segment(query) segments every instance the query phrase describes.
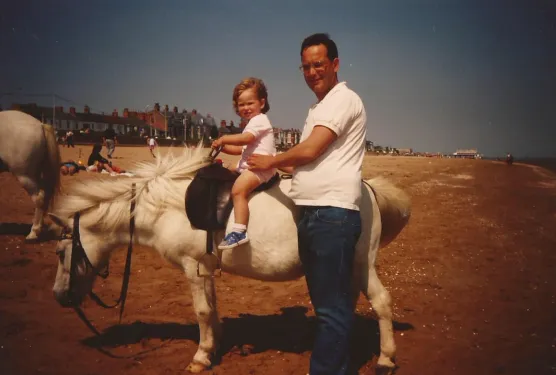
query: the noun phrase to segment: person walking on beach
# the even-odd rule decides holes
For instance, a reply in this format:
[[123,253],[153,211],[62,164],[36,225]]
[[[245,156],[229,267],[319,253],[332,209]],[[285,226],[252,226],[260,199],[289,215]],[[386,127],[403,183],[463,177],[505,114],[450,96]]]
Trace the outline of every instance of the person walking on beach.
[[75,148],[74,139],[74,134],[72,130],[68,130],[66,133],[65,140],[66,140],[66,144],[68,148],[71,147]]
[[157,143],[154,137],[147,137],[147,142],[149,150],[151,154],[155,159],[156,157],[154,153],[154,150],[157,145]]
[[115,145],[117,141],[115,130],[113,129],[111,125],[107,125],[109,126],[105,131],[103,137],[104,140],[107,148],[107,156],[110,160],[112,157],[112,155],[115,150]]

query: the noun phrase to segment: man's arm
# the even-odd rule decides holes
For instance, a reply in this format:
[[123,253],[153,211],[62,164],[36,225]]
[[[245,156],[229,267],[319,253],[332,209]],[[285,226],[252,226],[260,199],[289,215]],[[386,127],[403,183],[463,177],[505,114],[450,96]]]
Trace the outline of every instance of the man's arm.
[[294,170],[294,167],[293,166],[289,166],[287,167],[283,167],[277,168],[281,171],[288,174],[292,174]]
[[288,167],[295,167],[304,165],[309,163],[316,159],[336,140],[337,136],[330,128],[318,125],[313,128],[311,133],[307,139],[285,152],[272,157],[265,157],[262,155],[254,155],[249,158],[248,163],[255,169],[279,168]]

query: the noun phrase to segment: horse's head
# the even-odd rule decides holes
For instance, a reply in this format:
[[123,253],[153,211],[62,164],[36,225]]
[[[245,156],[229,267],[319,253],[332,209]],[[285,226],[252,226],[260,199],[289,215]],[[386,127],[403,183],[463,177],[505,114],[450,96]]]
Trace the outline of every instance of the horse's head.
[[99,271],[109,260],[99,256],[99,243],[91,233],[79,226],[79,214],[72,219],[65,220],[49,212],[49,216],[55,224],[61,228],[59,239],[56,249],[56,253],[58,257],[58,267],[56,277],[53,288],[53,292],[56,300],[64,307],[75,307],[80,305],[86,295],[91,291],[95,277],[99,275]]

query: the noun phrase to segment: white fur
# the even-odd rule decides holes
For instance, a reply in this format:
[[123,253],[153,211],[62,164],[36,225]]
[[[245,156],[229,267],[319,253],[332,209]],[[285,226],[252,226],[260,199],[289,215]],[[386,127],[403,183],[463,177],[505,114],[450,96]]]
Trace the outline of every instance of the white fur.
[[[196,170],[207,164],[203,151],[186,149],[181,157],[157,157],[157,164],[144,164],[135,169],[136,177],[132,179],[103,181],[76,188],[64,201],[58,212],[62,217],[52,215],[54,221],[71,229],[73,224],[71,217],[75,211],[82,211],[80,230],[83,245],[92,263],[100,267],[107,263],[112,250],[128,241],[131,182],[135,182],[137,187],[135,219],[136,223],[135,242],[155,249],[170,262],[183,269],[190,282],[200,329],[200,345],[188,369],[193,372],[199,372],[211,366],[211,356],[218,343],[220,327],[216,309],[216,298],[213,279],[196,276],[197,264],[205,252],[206,233],[191,227],[185,212],[185,192]],[[265,281],[289,281],[303,276],[297,248],[297,209],[286,194],[290,186],[290,180],[282,180],[279,185],[267,191],[253,194],[250,199],[249,243],[237,249],[224,251],[222,255],[222,271]],[[378,364],[393,370],[393,358],[395,353],[390,302],[390,296],[377,277],[374,264],[381,239],[381,217],[376,199],[369,189],[362,185],[362,234],[357,246],[355,274],[355,284],[371,301],[378,316],[381,338],[381,352]],[[409,200],[404,193],[383,179],[369,180],[385,209],[400,213],[397,223],[390,219],[398,234],[409,218]],[[61,303],[66,300],[69,282],[69,255],[61,259],[54,287],[55,296]],[[81,292],[85,294],[90,288],[94,275],[83,275]],[[57,250],[69,254],[71,250],[71,240],[61,240]],[[221,231],[215,234],[215,249],[225,233]],[[111,230],[113,235],[107,236],[106,230]],[[229,230],[233,220],[228,221]]]
[[35,206],[35,212],[31,230],[26,239],[31,240],[37,240],[43,227],[44,214],[49,207],[59,187],[59,179],[60,158],[53,128],[49,125],[45,125],[33,117],[22,112],[9,110],[0,112],[0,157],[10,170],[16,177],[30,196]]

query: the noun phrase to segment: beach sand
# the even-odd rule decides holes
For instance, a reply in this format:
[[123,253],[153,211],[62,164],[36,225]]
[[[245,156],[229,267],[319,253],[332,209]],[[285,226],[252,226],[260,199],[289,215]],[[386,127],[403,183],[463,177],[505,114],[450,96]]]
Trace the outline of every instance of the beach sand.
[[[410,194],[413,206],[411,222],[393,243],[379,252],[377,263],[380,278],[391,293],[394,312],[398,375],[441,374],[553,374],[556,367],[556,296],[554,276],[556,272],[556,174],[540,167],[517,163],[510,168],[500,161],[369,156],[365,160],[364,177],[385,176]],[[128,298],[122,326],[118,326],[118,310],[103,310],[88,300],[85,305],[85,313],[104,334],[96,339],[71,310],[61,308],[53,298],[51,290],[56,270],[55,240],[29,245],[23,240],[33,213],[32,202],[12,175],[4,173],[0,175],[0,226],[2,230],[0,256],[0,374],[123,374],[144,375],[184,373],[197,348],[198,330],[186,278],[149,248],[135,247]],[[266,283],[226,274],[216,280],[219,313],[224,323],[221,360],[208,374],[306,374],[313,340],[314,317],[304,279],[283,283]],[[378,348],[378,329],[371,305],[361,297],[357,306],[358,317],[354,334],[352,354],[361,374],[374,374]],[[125,254],[123,249],[113,256],[110,278],[97,282],[94,289],[109,302],[119,294]],[[112,163],[132,171],[134,161],[153,160],[146,147],[118,147]],[[85,162],[91,146],[78,146],[74,149],[61,148],[63,159],[77,159],[80,147]],[[116,355],[127,356],[154,349],[134,359],[112,359],[94,349],[99,343]],[[73,181],[99,178],[98,174],[82,172],[75,176],[63,176],[63,187],[68,189]],[[180,152],[179,148],[161,148],[161,152]],[[102,175],[104,179],[126,178]],[[235,159],[222,156],[227,162]]]

